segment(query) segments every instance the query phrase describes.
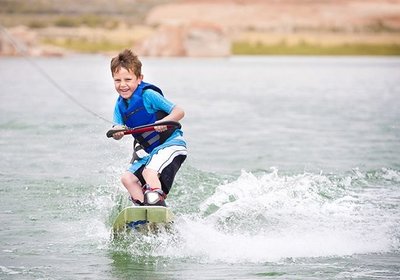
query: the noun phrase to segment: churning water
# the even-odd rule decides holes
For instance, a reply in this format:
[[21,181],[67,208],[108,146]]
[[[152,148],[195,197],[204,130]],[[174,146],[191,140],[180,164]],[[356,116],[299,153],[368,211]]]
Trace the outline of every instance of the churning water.
[[74,56],[63,58],[36,58],[33,64],[23,58],[1,58],[0,63],[0,150],[1,154],[0,171],[0,279],[399,279],[400,275],[400,64],[399,58],[347,57],[236,57],[228,59],[143,59],[145,80],[160,85],[167,97],[185,109],[186,116],[182,123],[191,154],[179,173],[168,201],[177,217],[171,229],[148,235],[133,233],[113,241],[110,235],[111,223],[120,209],[128,204],[126,192],[118,181],[129,160],[131,144],[128,136],[119,142],[105,138],[109,124],[80,108],[43,75],[35,65],[39,66],[63,89],[83,105],[106,119],[110,119],[116,97],[109,71],[109,58],[101,56]]

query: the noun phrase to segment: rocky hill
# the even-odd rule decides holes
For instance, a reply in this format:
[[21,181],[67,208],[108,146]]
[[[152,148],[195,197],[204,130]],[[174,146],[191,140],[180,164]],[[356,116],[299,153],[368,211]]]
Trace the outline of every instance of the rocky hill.
[[[112,1],[102,0],[71,0],[67,1],[55,0],[33,0],[28,2],[23,0],[0,0],[0,24],[7,26],[10,34],[19,38],[30,49],[36,49],[36,53],[44,53],[43,41],[48,45],[68,47],[67,44],[77,43],[84,44],[110,45],[110,51],[126,46],[134,47],[141,55],[162,56],[223,56],[230,55],[233,42],[245,42],[261,44],[275,44],[282,42],[289,44],[307,43],[321,45],[350,44],[400,44],[400,0],[217,0],[116,0]],[[10,51],[3,36],[0,52]],[[22,23],[25,27],[13,27],[17,23]]]
[[[225,0],[205,0],[199,1],[187,0],[154,7],[148,14],[146,18],[146,24],[152,26],[159,26],[157,33],[143,45],[142,52],[149,55],[166,55],[174,51],[169,49],[167,54],[165,48],[169,45],[175,46],[174,55],[200,55],[206,53],[213,53],[217,55],[228,55],[231,42],[239,40],[265,44],[275,44],[283,41],[291,43],[306,42],[318,44],[387,43],[400,43],[400,0],[337,0],[333,1],[315,0],[239,0],[235,1]],[[177,44],[178,38],[181,43]]]

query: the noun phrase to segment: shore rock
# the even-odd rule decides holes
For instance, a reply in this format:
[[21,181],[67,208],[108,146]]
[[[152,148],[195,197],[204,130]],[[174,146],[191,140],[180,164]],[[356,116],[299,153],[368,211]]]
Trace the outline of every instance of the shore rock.
[[56,47],[48,46],[44,47],[39,44],[38,39],[37,33],[25,26],[18,26],[8,29],[3,28],[5,27],[1,27],[0,31],[0,56],[19,56],[23,55],[32,56],[61,56],[66,52]]
[[36,34],[24,26],[18,26],[8,30],[4,29],[6,28],[1,28],[0,39],[0,54],[3,55],[14,56],[24,54],[32,55],[32,50],[36,49],[35,48],[35,42],[37,41]]
[[135,47],[137,53],[144,56],[179,56],[202,57],[215,57],[228,56],[230,53],[230,41],[228,37],[221,27],[215,24],[200,22],[193,22],[185,25],[161,25],[153,35],[146,39]]

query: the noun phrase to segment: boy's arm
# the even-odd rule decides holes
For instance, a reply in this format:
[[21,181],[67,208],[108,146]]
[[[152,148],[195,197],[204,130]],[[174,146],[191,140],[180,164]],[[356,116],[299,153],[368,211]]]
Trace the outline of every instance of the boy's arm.
[[[155,122],[168,121],[174,121],[178,122],[183,118],[185,114],[183,109],[181,107],[175,106],[174,106],[171,112],[165,117],[164,118],[157,121]],[[162,132],[168,129],[167,126],[155,126],[154,129],[158,132]]]
[[[185,114],[183,109],[181,107],[177,106],[158,93],[152,90],[146,90],[143,96],[144,98],[146,110],[151,112],[155,112],[160,110],[169,114],[162,119],[161,119],[156,122],[165,121],[174,121],[178,122],[183,118]],[[156,126],[155,129],[157,132],[161,132],[167,130],[167,126]]]
[[185,114],[184,110],[180,107],[176,105],[175,105],[170,113],[162,119],[157,121],[157,122],[164,121],[174,121],[179,122],[185,115]]

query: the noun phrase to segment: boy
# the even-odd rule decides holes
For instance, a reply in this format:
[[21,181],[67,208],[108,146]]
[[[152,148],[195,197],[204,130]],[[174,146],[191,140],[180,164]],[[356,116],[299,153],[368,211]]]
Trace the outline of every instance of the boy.
[[[172,185],[176,173],[187,156],[186,144],[181,129],[167,130],[166,126],[155,126],[155,132],[147,132],[135,136],[133,157],[128,170],[121,176],[121,181],[129,193],[134,205],[157,205],[166,206],[165,199]],[[114,121],[116,129],[126,126],[133,128],[142,125],[155,123],[161,121],[180,121],[184,116],[183,109],[175,105],[163,97],[161,90],[156,86],[143,82],[143,76],[141,72],[142,63],[134,53],[127,49],[111,60],[111,70],[114,81],[115,88],[119,95],[114,110]],[[114,140],[119,140],[124,136],[123,132],[118,132],[113,135]]]

